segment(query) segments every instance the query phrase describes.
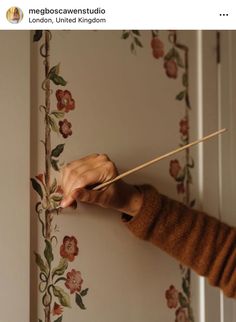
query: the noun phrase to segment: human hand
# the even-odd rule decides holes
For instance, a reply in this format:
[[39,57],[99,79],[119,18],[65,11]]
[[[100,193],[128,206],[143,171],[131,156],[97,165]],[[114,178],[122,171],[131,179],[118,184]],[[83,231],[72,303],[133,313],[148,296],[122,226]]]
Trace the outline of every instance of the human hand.
[[118,173],[116,166],[105,154],[93,154],[72,162],[63,168],[61,178],[61,184],[64,194],[61,206],[63,208],[70,206],[74,200],[91,204],[94,204],[106,208],[111,208],[128,214],[134,216],[138,213],[141,207],[143,199],[142,194],[135,186],[128,184],[121,180],[118,181],[108,186],[101,190],[92,190],[91,187],[110,180],[116,177]]

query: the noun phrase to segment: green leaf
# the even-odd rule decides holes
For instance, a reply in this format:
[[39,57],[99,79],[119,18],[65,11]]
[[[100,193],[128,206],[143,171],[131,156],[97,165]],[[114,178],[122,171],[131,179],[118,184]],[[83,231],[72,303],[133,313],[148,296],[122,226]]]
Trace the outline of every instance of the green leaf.
[[123,32],[121,38],[123,39],[127,39],[129,37],[130,33],[128,32]]
[[82,297],[87,295],[89,289],[87,288],[83,290],[80,292],[80,294]]
[[67,83],[64,79],[63,77],[59,76],[59,73],[60,63],[56,65],[51,68],[48,74],[48,79],[49,79],[56,85],[60,85],[65,86]]
[[193,309],[189,306],[188,308],[189,318],[191,322],[195,322],[194,321]]
[[165,54],[164,60],[168,60],[166,61],[170,60],[175,57],[175,51],[173,46],[166,55]]
[[142,43],[140,41],[137,37],[134,37],[135,44],[140,47],[143,47]]
[[188,85],[188,78],[186,73],[184,73],[182,77],[182,83],[184,87],[187,87]]
[[40,40],[42,38],[43,32],[42,30],[36,30],[33,37],[33,41],[36,42]]
[[178,175],[175,179],[177,182],[183,182],[185,178],[186,174],[186,167],[185,167],[182,169],[181,170]]
[[64,117],[65,113],[66,112],[56,111],[52,111],[51,114],[52,115],[59,119]]
[[57,286],[53,286],[53,290],[54,296],[58,297],[60,304],[65,307],[71,307],[70,301],[70,297],[69,296],[62,288]]
[[176,95],[176,99],[180,101],[183,100],[183,99],[185,95],[185,91],[181,91],[180,93]]
[[176,60],[178,66],[183,68],[184,66],[184,64],[182,58],[179,53],[179,51],[174,48],[173,47],[174,51],[173,49],[174,56]]
[[53,81],[54,84],[57,85],[65,86],[67,83],[64,79],[64,78],[56,74],[50,74],[48,78],[52,81]]
[[53,269],[52,273],[52,277],[54,277],[56,275],[60,276],[63,275],[68,267],[68,262],[65,258],[61,258],[59,263],[57,267]]
[[49,115],[48,116],[48,121],[51,128],[54,132],[58,133],[59,131],[58,125],[57,124],[54,118]]
[[190,109],[191,109],[191,105],[190,104],[188,92],[187,92],[185,96],[185,98],[186,106]]
[[83,302],[82,298],[79,293],[76,293],[76,295],[75,299],[76,303],[81,309],[85,310],[86,308]]
[[132,33],[138,36],[140,36],[140,34],[139,30],[132,30]]
[[178,295],[180,305],[182,306],[180,307],[187,307],[188,306],[188,302],[185,296],[180,292]]
[[152,37],[154,37],[158,36],[158,30],[151,30]]
[[46,239],[45,240],[45,244],[46,244],[45,246],[44,255],[48,263],[49,267],[51,267],[51,262],[53,261],[54,257],[52,251],[52,246],[50,241]]
[[40,319],[37,321],[42,322],[44,322]]
[[31,180],[32,186],[34,190],[38,193],[42,200],[43,198],[43,191],[41,185],[33,178],[29,179]]
[[56,160],[51,158],[50,162],[51,160],[51,164],[53,168],[55,171],[59,171],[59,167],[58,164],[59,160]]
[[51,153],[51,157],[59,157],[62,152],[63,152],[64,148],[64,145],[66,144],[60,144],[58,145],[53,149]]
[[34,251],[35,257],[35,259],[36,263],[40,269],[40,271],[44,272],[47,276],[48,273],[48,269],[45,264],[43,260],[39,254],[35,252]]
[[182,283],[182,288],[187,297],[191,296],[190,295],[190,291],[189,289],[188,282],[186,280],[186,279],[183,278]]
[[59,318],[54,321],[55,322],[62,322],[62,318],[64,317],[60,316]]
[[53,66],[50,70],[48,74],[48,75],[49,80],[51,76],[54,75],[59,75],[60,65],[60,63],[56,64],[58,65]]
[[57,187],[57,181],[55,177],[53,181],[53,182],[50,188],[50,194],[54,193]]
[[62,200],[63,196],[59,194],[55,194],[51,196],[52,200],[55,200],[53,201],[58,202]]

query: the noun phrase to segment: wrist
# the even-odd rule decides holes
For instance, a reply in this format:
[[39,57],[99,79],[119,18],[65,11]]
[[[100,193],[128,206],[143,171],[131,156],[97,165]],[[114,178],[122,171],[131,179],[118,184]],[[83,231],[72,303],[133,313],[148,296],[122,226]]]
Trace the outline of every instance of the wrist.
[[126,198],[123,198],[126,200],[123,205],[122,208],[118,209],[120,211],[129,215],[133,216],[133,217],[137,215],[140,211],[143,203],[143,194],[141,190],[136,186],[127,184],[128,183],[123,183],[126,185],[124,186],[123,187],[123,192]]

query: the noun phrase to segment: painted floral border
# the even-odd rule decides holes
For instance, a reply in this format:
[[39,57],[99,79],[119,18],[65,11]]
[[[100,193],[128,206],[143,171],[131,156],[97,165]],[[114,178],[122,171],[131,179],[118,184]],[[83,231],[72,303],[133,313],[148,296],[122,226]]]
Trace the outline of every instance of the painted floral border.
[[[189,94],[189,48],[185,44],[178,42],[177,31],[173,30],[168,31],[168,40],[170,47],[166,50],[160,36],[160,32],[157,30],[152,30],[150,43],[153,59],[162,60],[166,76],[172,79],[182,78],[182,87],[176,95],[175,99],[180,102],[182,102],[183,110],[183,116],[179,122],[180,147],[189,143],[190,132],[189,121],[191,108]],[[175,309],[175,322],[194,322],[194,316],[191,301],[191,270],[181,265],[180,268],[182,283],[182,289],[180,292],[174,285],[170,285],[169,289],[165,293],[165,297],[167,301],[167,306],[171,309]],[[174,180],[176,184],[177,193],[180,195],[183,203],[190,207],[194,207],[196,200],[191,198],[191,192],[190,185],[193,184],[191,171],[194,167],[194,160],[190,154],[190,150],[186,148],[184,160],[181,162],[176,158],[171,160],[169,166],[169,173]],[[123,30],[121,37],[122,39],[130,41],[130,49],[133,54],[137,54],[138,47],[143,49],[143,45],[141,39],[141,32],[137,30]]]
[[[58,207],[62,198],[63,192],[56,179],[56,173],[61,169],[60,157],[65,147],[65,142],[72,134],[72,124],[68,119],[69,113],[75,109],[76,105],[71,93],[66,87],[67,83],[64,78],[60,75],[60,64],[50,67],[50,44],[52,40],[52,33],[47,30],[43,31],[35,31],[33,38],[33,42],[42,42],[40,49],[40,55],[43,59],[44,72],[45,78],[42,83],[42,89],[44,92],[45,100],[44,104],[38,107],[43,114],[42,121],[44,125],[44,139],[40,141],[44,147],[44,158],[45,168],[42,172],[31,179],[32,187],[37,193],[39,200],[35,206],[35,210],[42,228],[41,233],[41,237],[44,241],[45,247],[42,254],[35,252],[35,260],[39,270],[39,291],[42,295],[42,303],[44,310],[44,318],[39,318],[38,322],[63,322],[64,308],[71,308],[71,298],[74,297],[75,302],[81,310],[86,309],[83,301],[88,292],[88,288],[82,289],[83,281],[80,271],[74,268],[69,270],[69,266],[79,254],[78,239],[73,236],[64,236],[60,246],[58,248],[57,229],[57,225],[54,226],[54,219],[58,212]],[[53,148],[51,142],[52,135],[56,135],[60,142]],[[60,260],[56,264],[54,259],[56,253],[60,255]],[[51,100],[52,94],[56,100],[56,105],[54,109]],[[76,203],[72,206],[76,207]]]
[[[55,318],[54,322],[61,322],[63,318],[63,307],[71,307],[70,297],[75,294],[75,301],[81,309],[86,309],[82,299],[87,295],[88,288],[82,290],[83,279],[80,272],[74,269],[66,272],[69,265],[79,253],[78,242],[74,236],[65,236],[59,250],[61,258],[57,266],[53,268],[54,254],[58,243],[55,228],[53,232],[53,220],[62,197],[62,191],[57,182],[56,177],[52,178],[51,174],[52,170],[59,171],[61,166],[59,158],[65,148],[65,143],[60,143],[55,147],[51,148],[51,136],[54,132],[66,139],[72,135],[72,125],[64,115],[75,109],[75,102],[69,90],[57,89],[55,93],[57,105],[55,110],[51,110],[51,96],[54,92],[51,86],[64,87],[68,84],[60,74],[60,64],[51,67],[49,59],[50,55],[50,43],[52,39],[51,31],[35,31],[33,42],[41,42],[44,36],[44,42],[40,47],[40,54],[44,60],[45,78],[42,84],[42,89],[45,94],[45,104],[39,107],[44,114],[45,136],[43,143],[45,152],[45,171],[31,179],[32,186],[40,198],[35,207],[38,219],[42,227],[42,237],[45,242],[45,248],[43,254],[35,253],[35,259],[40,271],[39,276],[40,280],[39,290],[42,294],[42,302],[45,314],[44,322],[51,322]],[[168,31],[168,40],[171,47],[166,51],[158,30],[151,30],[151,46],[153,58],[159,60],[163,60],[163,67],[168,78],[177,79],[181,73],[183,87],[176,96],[176,100],[183,102],[184,113],[179,123],[180,145],[189,144],[189,113],[191,109],[189,95],[189,50],[187,46],[177,41],[177,31]],[[168,308],[175,309],[175,322],[195,322],[191,302],[191,270],[180,265],[182,284],[182,291],[177,290],[172,284],[165,293]],[[182,195],[182,200],[186,205],[193,207],[196,201],[190,197],[190,186],[192,182],[191,171],[194,167],[194,161],[188,148],[185,152],[185,161],[181,163],[177,158],[170,161],[169,172],[175,181],[178,194]],[[125,40],[129,40],[131,52],[136,55],[139,48],[143,48],[140,30],[123,30],[121,38]],[[55,284],[64,282],[63,288]],[[53,239],[57,244],[53,247]],[[70,295],[64,290],[69,289]],[[40,318],[38,322],[43,322]]]

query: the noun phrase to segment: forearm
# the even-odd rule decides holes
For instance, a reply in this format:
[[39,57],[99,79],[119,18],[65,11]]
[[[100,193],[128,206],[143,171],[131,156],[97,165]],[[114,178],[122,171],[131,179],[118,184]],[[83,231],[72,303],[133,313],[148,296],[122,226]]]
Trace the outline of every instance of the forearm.
[[143,189],[144,193],[144,201],[139,213],[131,221],[127,223],[128,227],[139,237],[150,241],[176,259],[194,270],[199,274],[207,277],[212,285],[221,287],[227,296],[236,297],[236,246],[236,230],[233,228],[204,213],[190,209],[182,204],[157,193],[153,188],[144,185]]

